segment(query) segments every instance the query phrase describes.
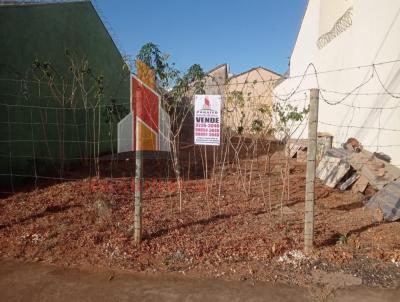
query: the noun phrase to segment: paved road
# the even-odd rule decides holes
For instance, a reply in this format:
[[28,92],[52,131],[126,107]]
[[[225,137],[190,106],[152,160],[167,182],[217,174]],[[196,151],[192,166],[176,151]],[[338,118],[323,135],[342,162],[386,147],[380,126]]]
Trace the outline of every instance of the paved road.
[[[313,301],[312,295],[308,289],[263,283],[237,282],[214,280],[197,280],[186,278],[162,277],[156,277],[122,273],[113,273],[106,271],[91,272],[59,268],[36,263],[31,264],[3,261],[0,264],[0,301],[15,302],[31,302],[110,301],[154,301],[158,302],[187,301],[214,301],[218,302],[233,301],[272,301],[276,302],[285,301]],[[340,291],[336,293],[334,301],[343,301],[347,302],[358,301],[372,302],[379,301],[400,301],[400,291],[368,289],[358,287]]]

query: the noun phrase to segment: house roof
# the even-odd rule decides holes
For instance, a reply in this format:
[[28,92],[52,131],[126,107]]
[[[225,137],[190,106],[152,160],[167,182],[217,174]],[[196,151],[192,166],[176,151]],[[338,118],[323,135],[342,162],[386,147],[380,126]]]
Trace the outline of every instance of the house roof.
[[228,65],[227,63],[223,63],[223,64],[218,65],[205,73],[208,74],[209,74],[219,69],[224,67],[226,68],[226,72],[228,72],[227,69],[228,69]]
[[269,72],[274,74],[280,77],[282,77],[282,75],[278,73],[264,67],[260,66],[256,67],[255,67],[243,72],[236,75],[231,76],[229,79],[229,80],[251,72],[257,69],[262,69]]

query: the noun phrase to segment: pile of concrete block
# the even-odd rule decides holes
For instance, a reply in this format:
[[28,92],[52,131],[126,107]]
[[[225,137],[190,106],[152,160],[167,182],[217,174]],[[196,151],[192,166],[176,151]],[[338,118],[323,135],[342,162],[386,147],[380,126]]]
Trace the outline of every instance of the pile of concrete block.
[[354,193],[364,193],[368,185],[377,190],[376,194],[366,202],[366,206],[372,209],[377,209],[381,211],[385,220],[392,221],[400,219],[400,169],[392,165],[387,161],[388,157],[381,154],[374,154],[362,148],[351,148],[347,147],[346,149],[342,148],[331,148],[326,151],[317,168],[316,175],[324,184],[332,188],[338,187],[341,191],[351,188]]

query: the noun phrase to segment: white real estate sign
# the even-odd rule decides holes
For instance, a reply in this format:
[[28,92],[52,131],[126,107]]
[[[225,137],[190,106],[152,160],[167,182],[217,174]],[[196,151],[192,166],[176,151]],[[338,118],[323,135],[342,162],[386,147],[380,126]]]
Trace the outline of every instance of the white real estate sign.
[[194,130],[194,141],[196,145],[213,145],[217,146],[220,145],[220,136],[221,114],[221,95],[195,95],[195,107]]

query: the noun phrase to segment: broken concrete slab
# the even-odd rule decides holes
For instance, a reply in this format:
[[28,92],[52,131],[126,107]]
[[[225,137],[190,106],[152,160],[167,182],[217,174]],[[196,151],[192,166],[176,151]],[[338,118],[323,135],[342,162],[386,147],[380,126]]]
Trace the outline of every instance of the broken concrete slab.
[[391,162],[391,157],[388,155],[382,152],[374,152],[373,155],[377,158],[386,162],[389,163]]
[[342,179],[351,168],[349,163],[345,159],[347,154],[346,150],[333,148],[326,151],[325,155],[321,160],[318,166],[316,171],[316,175],[323,183],[329,187],[334,188]]
[[329,133],[323,132],[319,132],[317,135],[317,153],[316,157],[318,162],[322,159],[325,154],[327,150],[332,148],[333,136]]
[[360,176],[353,186],[352,188],[352,192],[354,193],[361,192],[359,193],[364,193],[368,185],[368,179],[367,179],[362,175],[360,175]]
[[385,221],[395,221],[400,219],[400,179],[389,183],[382,189],[369,199],[366,205],[367,208],[371,209],[375,209],[381,211]]
[[349,153],[347,159],[351,166],[367,179],[370,184],[376,189],[380,190],[386,185],[390,182],[400,178],[400,169],[376,157],[371,153],[363,149],[360,153]]
[[352,175],[339,186],[339,189],[342,191],[346,190],[348,188],[354,183],[355,183],[360,176],[359,174],[355,173]]
[[375,189],[380,190],[386,185],[390,182],[386,179],[380,176],[378,176],[377,170],[374,170],[367,166],[363,166],[359,171],[360,175],[361,173]]
[[343,160],[347,160],[347,158],[350,153],[347,151],[341,148],[331,148],[326,150],[325,155],[333,157],[340,158]]

